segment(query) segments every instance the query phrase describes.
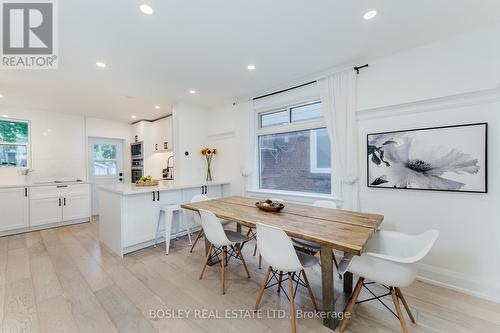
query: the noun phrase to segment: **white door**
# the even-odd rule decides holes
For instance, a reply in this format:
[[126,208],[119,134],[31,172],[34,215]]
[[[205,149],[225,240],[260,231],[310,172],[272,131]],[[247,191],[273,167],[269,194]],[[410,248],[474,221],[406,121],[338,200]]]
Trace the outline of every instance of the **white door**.
[[90,179],[92,186],[92,214],[96,216],[99,212],[98,201],[98,186],[103,185],[117,184],[124,181],[124,165],[123,161],[124,151],[124,147],[123,140],[99,138],[89,138],[89,169]]
[[8,189],[0,189],[0,210],[1,214],[0,219],[0,231],[12,230],[21,228],[28,227],[29,215],[27,191],[27,188],[12,188]]

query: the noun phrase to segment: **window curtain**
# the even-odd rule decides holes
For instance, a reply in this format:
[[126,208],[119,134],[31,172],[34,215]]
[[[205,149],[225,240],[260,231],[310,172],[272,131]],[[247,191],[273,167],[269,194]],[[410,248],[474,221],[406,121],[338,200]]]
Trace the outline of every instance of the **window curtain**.
[[358,132],[356,116],[356,106],[357,76],[354,70],[350,70],[335,74],[317,81],[320,92],[321,100],[325,108],[325,119],[327,128],[331,142],[332,170],[332,184],[333,194],[343,200],[343,209],[356,211],[359,210],[359,181],[358,158],[358,142],[357,138]]

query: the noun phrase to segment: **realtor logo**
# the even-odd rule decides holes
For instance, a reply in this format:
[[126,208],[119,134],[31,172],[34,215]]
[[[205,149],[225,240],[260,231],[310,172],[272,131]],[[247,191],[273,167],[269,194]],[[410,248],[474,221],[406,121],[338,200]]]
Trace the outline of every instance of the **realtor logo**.
[[55,0],[33,0],[29,2],[17,0],[0,0],[2,24],[1,25],[1,69],[53,69],[57,68],[58,59],[57,52],[57,34],[56,15],[56,5]]

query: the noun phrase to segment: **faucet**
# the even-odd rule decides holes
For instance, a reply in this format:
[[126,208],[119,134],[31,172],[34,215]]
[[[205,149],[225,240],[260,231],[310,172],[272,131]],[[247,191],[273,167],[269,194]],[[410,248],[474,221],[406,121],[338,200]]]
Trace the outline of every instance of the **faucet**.
[[173,157],[173,155],[172,155],[168,158],[167,163],[167,178],[172,178],[173,180],[173,167],[174,169],[173,165],[170,165],[170,162]]

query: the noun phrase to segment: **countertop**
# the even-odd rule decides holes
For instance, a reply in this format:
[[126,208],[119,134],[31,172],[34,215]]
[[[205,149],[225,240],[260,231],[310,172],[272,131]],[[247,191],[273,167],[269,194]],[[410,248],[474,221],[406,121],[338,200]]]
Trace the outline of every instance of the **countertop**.
[[89,182],[85,181],[49,181],[45,182],[31,182],[12,184],[0,184],[0,189],[5,188],[15,188],[34,187],[47,186],[68,185],[89,184],[91,184]]
[[166,191],[177,190],[200,187],[202,186],[225,185],[229,184],[229,181],[221,181],[203,182],[190,184],[186,184],[182,185],[174,184],[173,181],[160,181],[158,186],[139,187],[132,183],[123,183],[111,185],[105,185],[99,186],[99,189],[105,191],[114,193],[122,195],[131,195],[151,192],[154,191]]

